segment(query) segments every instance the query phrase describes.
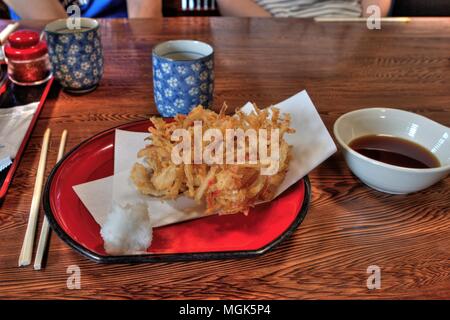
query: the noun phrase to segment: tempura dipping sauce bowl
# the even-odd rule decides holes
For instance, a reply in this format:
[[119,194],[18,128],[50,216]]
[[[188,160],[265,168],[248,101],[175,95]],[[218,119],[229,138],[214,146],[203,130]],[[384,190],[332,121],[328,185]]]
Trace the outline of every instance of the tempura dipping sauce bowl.
[[[334,135],[341,149],[346,162],[352,172],[364,183],[368,186],[379,191],[392,194],[407,194],[422,190],[436,183],[447,176],[450,171],[450,128],[444,126],[427,118],[414,113],[396,109],[384,108],[369,108],[353,111],[343,115],[334,123]],[[425,148],[436,157],[440,165],[434,168],[410,168],[393,165],[370,158],[352,149],[349,144],[357,138],[372,135],[382,135],[400,138],[413,142]]]

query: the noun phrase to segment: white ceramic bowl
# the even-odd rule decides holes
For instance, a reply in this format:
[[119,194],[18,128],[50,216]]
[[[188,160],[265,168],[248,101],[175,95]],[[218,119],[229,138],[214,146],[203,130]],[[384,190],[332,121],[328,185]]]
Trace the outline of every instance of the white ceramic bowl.
[[[444,126],[420,115],[402,110],[385,108],[370,108],[358,110],[344,114],[334,123],[334,134],[342,150],[345,159],[352,172],[363,182],[370,187],[383,192],[394,194],[405,194],[415,192],[426,188],[434,184],[448,175],[450,171],[450,128]],[[391,165],[371,159],[351,149],[348,145],[354,139],[362,136],[380,134],[403,138],[414,142],[426,148],[434,154],[440,162],[441,166],[437,168],[417,169],[407,168]]]

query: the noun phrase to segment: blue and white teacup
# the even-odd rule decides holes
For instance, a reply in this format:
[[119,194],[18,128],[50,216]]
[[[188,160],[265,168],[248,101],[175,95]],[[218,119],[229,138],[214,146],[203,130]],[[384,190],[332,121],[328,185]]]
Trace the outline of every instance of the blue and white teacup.
[[153,73],[154,95],[156,105],[159,112],[163,117],[172,117],[178,114],[187,114],[196,106],[201,105],[206,108],[211,107],[213,102],[214,80],[214,52],[211,46],[203,42],[192,40],[174,40],[161,43],[154,47],[153,52]]
[[103,72],[103,56],[99,24],[96,20],[87,18],[80,18],[80,24],[75,28],[68,28],[67,19],[60,19],[52,22],[46,25],[45,30],[49,55],[53,73],[55,77],[66,91],[81,93],[92,91],[96,88],[101,79]]

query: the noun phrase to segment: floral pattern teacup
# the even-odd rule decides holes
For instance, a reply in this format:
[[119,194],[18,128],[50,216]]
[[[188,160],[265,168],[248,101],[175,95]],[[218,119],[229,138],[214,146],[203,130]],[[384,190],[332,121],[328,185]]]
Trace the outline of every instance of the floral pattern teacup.
[[206,108],[212,107],[214,86],[214,55],[213,48],[209,45],[200,41],[188,40],[175,40],[165,42],[158,45],[153,49],[153,73],[154,97],[157,108],[160,114],[164,117],[172,117],[178,114],[187,114],[195,107],[200,105]]
[[69,29],[67,26],[67,19],[62,19],[49,23],[45,28],[50,60],[54,75],[64,89],[68,91],[80,93],[92,91],[96,88],[103,74],[103,57],[99,24],[96,20],[87,18],[80,18],[80,24],[79,28]]

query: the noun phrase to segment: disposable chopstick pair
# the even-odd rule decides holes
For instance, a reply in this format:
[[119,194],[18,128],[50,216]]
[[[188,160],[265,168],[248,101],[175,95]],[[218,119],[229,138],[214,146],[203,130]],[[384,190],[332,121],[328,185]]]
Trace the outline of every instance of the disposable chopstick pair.
[[[315,23],[316,22],[366,22],[366,21],[371,18],[357,17],[318,17],[314,18]],[[398,22],[403,23],[412,21],[411,20],[411,18],[407,17],[383,17],[374,20],[378,20],[381,22]]]
[[[51,130],[48,128],[45,132],[41,149],[33,194],[27,227],[19,259],[19,266],[26,266],[31,263],[34,241],[38,219],[44,179],[47,156],[50,140]],[[63,133],[61,144],[64,142],[63,148],[60,144],[60,153],[62,147],[63,151],[65,143],[67,132]],[[45,250],[44,241],[41,246],[41,250]],[[41,239],[45,234],[41,235]],[[46,231],[48,237],[48,230],[47,232]]]
[[30,264],[31,262],[33,246],[35,234],[39,211],[45,170],[47,155],[51,131],[49,127],[45,132],[41,149],[40,157],[38,165],[35,184],[32,199],[31,206],[29,214],[28,223],[19,259],[19,266],[25,266]]
[[[34,270],[40,270],[42,266],[42,262],[47,246],[48,236],[50,231],[50,227],[48,222],[47,217],[44,216],[43,225],[42,225],[36,254],[34,264]],[[64,155],[65,146],[67,137],[67,130],[64,130],[61,137],[57,158],[58,163]]]

